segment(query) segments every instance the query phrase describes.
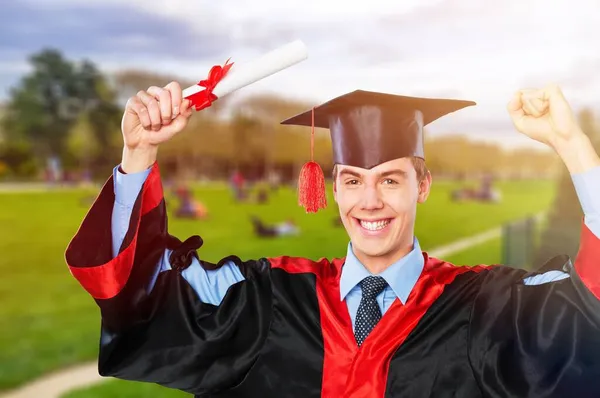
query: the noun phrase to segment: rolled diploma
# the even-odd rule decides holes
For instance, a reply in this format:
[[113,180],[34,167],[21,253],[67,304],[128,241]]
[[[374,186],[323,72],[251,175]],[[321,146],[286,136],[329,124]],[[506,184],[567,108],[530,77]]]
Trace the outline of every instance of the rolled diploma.
[[[226,75],[216,86],[212,92],[219,98],[220,98],[246,86],[296,64],[306,59],[308,55],[307,49],[304,43],[300,40],[296,40],[270,52],[255,60],[241,65],[234,61],[234,64]],[[182,94],[184,99],[205,89],[196,84],[183,90]]]

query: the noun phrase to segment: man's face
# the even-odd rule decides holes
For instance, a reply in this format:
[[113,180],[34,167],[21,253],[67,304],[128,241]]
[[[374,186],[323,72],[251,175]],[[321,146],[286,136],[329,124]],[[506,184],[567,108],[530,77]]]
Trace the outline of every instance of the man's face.
[[400,158],[379,165],[371,169],[365,169],[351,166],[337,165],[337,178],[334,183],[334,197],[338,205],[342,221],[351,240],[355,254],[366,260],[370,257],[393,257],[412,243],[416,213],[416,204],[424,202],[428,196],[432,178],[429,173],[419,183],[416,171],[410,158]]

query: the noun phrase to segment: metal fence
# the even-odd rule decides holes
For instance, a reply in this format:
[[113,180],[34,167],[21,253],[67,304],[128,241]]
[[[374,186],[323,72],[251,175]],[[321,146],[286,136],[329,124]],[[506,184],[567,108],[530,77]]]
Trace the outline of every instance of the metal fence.
[[536,247],[536,228],[540,217],[532,216],[521,220],[505,224],[502,229],[502,264],[527,269],[532,269]]

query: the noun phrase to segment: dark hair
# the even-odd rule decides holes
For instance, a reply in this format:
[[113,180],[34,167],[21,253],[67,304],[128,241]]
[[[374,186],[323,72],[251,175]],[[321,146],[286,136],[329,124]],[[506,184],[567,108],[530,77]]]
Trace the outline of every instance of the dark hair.
[[[428,172],[428,170],[424,159],[417,157],[412,156],[411,159],[413,166],[415,169],[417,177],[417,180],[420,182],[425,178]],[[337,164],[334,166],[332,175],[334,180],[337,178]]]

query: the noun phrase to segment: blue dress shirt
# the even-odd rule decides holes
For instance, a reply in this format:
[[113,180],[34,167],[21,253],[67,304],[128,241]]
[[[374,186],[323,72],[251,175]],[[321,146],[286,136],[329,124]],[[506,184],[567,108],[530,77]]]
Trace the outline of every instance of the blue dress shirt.
[[[385,290],[377,296],[377,300],[383,315],[397,298],[404,304],[422,272],[424,261],[419,243],[415,236],[413,250],[407,255],[390,266],[380,274],[388,284]],[[115,200],[112,219],[113,256],[116,256],[126,233],[133,205],[150,170],[125,175],[119,171],[118,166],[113,169]],[[191,266],[182,271],[182,275],[197,293],[202,302],[219,305],[230,286],[245,279],[236,265],[230,262],[216,270],[205,271],[194,258]],[[573,182],[584,213],[584,222],[594,235],[600,237],[600,166],[584,173],[572,175]],[[353,326],[362,293],[358,282],[371,274],[356,257],[353,252],[351,243],[349,243],[340,281],[340,300],[346,300]],[[524,283],[530,285],[547,283],[570,277],[566,273],[559,271],[549,271],[549,272],[524,279]],[[168,258],[171,250],[166,250],[158,265],[155,275],[155,280],[159,273],[171,269]],[[154,280],[150,285],[149,290],[153,287]]]

